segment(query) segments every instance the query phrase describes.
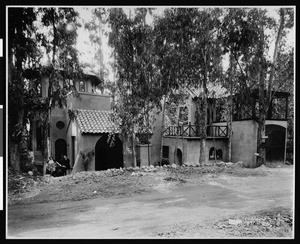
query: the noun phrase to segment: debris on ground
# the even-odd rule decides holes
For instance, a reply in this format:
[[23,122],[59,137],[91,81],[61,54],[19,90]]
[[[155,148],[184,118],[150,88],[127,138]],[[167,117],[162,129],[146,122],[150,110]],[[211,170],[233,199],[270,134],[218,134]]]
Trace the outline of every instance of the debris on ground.
[[[270,173],[271,168],[264,165],[254,169],[236,166],[239,162],[235,163],[227,162],[229,163],[221,162],[217,165],[209,162],[202,165],[188,165],[176,166],[172,165],[132,167],[115,169],[111,169],[100,171],[84,171],[60,177],[55,177],[48,175],[40,176],[29,173],[17,173],[9,170],[8,175],[8,203],[11,204],[22,202],[22,199],[27,202],[34,201],[49,202],[54,201],[75,200],[79,200],[100,195],[106,197],[117,195],[127,195],[144,192],[150,190],[154,190],[150,186],[154,184],[154,177],[160,183],[165,182],[184,183],[190,181],[190,177],[196,180],[201,180],[204,174],[208,174],[212,177],[219,177],[220,174],[228,174],[232,176],[242,177],[253,176],[264,176]],[[34,196],[39,194],[39,200]],[[290,167],[286,165],[283,167]]]
[[29,171],[28,173],[22,173],[16,172],[12,170],[8,170],[8,193],[11,195],[28,192],[30,189],[38,184],[42,185],[43,184],[47,183],[46,177],[30,174],[33,172]]
[[280,237],[291,236],[293,222],[292,224],[292,212],[290,209],[280,208],[275,209],[271,209],[258,212],[252,215],[237,219],[226,219],[219,221],[213,225],[213,228],[219,229],[226,230],[228,236],[241,237]]
[[242,220],[238,219],[229,219],[228,222],[229,225],[235,225],[236,226],[242,223]]
[[169,181],[182,182],[182,183],[186,182],[186,180],[179,178],[169,177],[164,178],[165,181]]

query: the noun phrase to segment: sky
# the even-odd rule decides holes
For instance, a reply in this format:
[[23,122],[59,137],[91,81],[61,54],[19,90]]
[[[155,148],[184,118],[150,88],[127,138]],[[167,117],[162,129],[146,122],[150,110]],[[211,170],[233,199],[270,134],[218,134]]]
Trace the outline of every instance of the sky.
[[[79,60],[82,62],[92,62],[94,55],[94,50],[90,43],[89,36],[89,32],[82,27],[77,30],[78,36],[77,43],[77,47],[79,51]],[[108,45],[108,37],[104,35],[102,36],[103,48],[103,59],[105,64],[109,71],[108,79],[112,81],[113,79],[113,73],[109,64],[107,63],[112,62],[111,54],[113,49]],[[89,6],[85,7],[73,7],[78,12],[81,19],[86,22],[90,21],[92,18],[92,12],[91,14],[92,9],[96,8],[97,6],[93,7]],[[274,17],[277,22],[279,21],[279,16],[276,12],[279,8],[279,7],[271,6],[263,7],[261,8],[265,8],[268,10],[267,15]],[[295,32],[294,27],[289,33],[287,37],[289,46],[294,46],[295,40]],[[270,47],[269,52],[269,58],[271,58],[273,54],[275,42],[275,37],[276,37],[275,33],[270,33],[266,32],[266,34],[271,34],[274,39]],[[157,9],[153,11],[155,15],[161,15],[166,7],[160,6],[149,6]],[[225,56],[223,60],[224,60],[223,65],[226,70],[228,66],[228,57]],[[146,22],[152,22],[152,18],[149,14],[146,18]],[[122,7],[126,13],[130,12],[128,7]],[[190,7],[188,6],[178,6],[181,7]],[[109,29],[107,28],[104,30],[109,31]],[[246,7],[245,5],[241,7]],[[285,6],[280,6],[281,7]]]

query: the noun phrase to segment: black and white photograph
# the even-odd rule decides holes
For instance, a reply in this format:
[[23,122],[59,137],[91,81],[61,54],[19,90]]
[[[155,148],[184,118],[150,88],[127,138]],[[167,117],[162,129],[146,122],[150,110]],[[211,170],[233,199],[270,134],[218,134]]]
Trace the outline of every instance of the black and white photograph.
[[5,238],[10,240],[23,239],[270,239],[295,239],[295,233],[295,101],[295,5],[240,6],[185,6],[83,5],[5,5],[6,20],[4,41],[6,105],[3,115],[6,119],[5,130],[4,186],[6,227]]

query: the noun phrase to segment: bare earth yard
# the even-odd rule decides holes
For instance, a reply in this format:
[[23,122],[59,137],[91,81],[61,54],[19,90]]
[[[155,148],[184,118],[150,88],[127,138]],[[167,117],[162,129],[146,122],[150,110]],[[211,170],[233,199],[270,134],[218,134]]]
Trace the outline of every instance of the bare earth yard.
[[[194,167],[127,169],[92,172],[83,172],[58,178],[29,176],[21,175],[12,177],[9,183],[7,229],[7,238],[37,238],[66,239],[135,238],[246,238],[293,238],[293,205],[294,169],[293,165],[281,165],[277,167],[261,167],[254,169],[236,167],[214,166]],[[20,177],[27,180],[27,184],[21,186],[19,181]]]

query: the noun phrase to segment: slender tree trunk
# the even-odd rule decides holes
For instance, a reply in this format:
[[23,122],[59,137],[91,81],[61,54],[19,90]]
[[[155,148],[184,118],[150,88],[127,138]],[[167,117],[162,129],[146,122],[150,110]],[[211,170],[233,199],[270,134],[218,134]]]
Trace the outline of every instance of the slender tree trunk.
[[283,8],[281,8],[280,11],[280,23],[278,31],[274,49],[273,57],[273,61],[271,65],[271,70],[268,83],[268,90],[267,99],[268,101],[266,110],[268,110],[268,108],[272,100],[272,89],[273,81],[275,73],[275,68],[277,60],[279,46],[282,36],[283,33],[282,33],[284,26],[284,18],[285,12]]
[[199,123],[202,124],[202,128],[200,128],[201,133],[200,134],[201,138],[200,143],[200,151],[199,164],[202,165],[204,164],[206,160],[205,153],[206,141],[207,131],[206,133],[207,125],[207,110],[208,106],[207,102],[208,92],[207,88],[208,72],[207,68],[206,49],[207,48],[205,45],[205,50],[206,51],[202,52],[204,59],[204,69],[203,73],[202,90],[202,108],[200,112],[202,116],[201,117],[202,122]]
[[13,170],[18,171],[20,171],[20,154],[19,147],[18,143],[11,143],[11,145],[9,147],[10,162],[10,166],[11,166]]
[[[257,151],[259,155],[256,166],[261,166],[259,165],[265,164],[266,159],[265,136],[265,123],[266,119],[267,111],[272,100],[272,86],[275,72],[275,68],[280,41],[282,36],[282,32],[284,25],[284,9],[280,8],[280,24],[276,39],[274,51],[273,56],[273,60],[271,68],[271,71],[268,83],[268,90],[265,98],[265,77],[264,58],[263,54],[264,46],[264,33],[262,21],[260,24],[260,72],[259,95],[259,103],[260,115],[258,123],[258,130]],[[261,18],[262,20],[262,15]]]
[[148,157],[148,166],[150,166],[151,162],[150,147],[149,131],[150,130],[149,111],[149,103],[148,101],[147,114],[147,141]]
[[[200,147],[200,151],[199,164],[202,165],[205,163],[206,159],[205,155],[206,139],[207,120],[207,91],[204,91],[202,98],[203,99],[202,103],[202,114],[201,119],[203,120],[202,127],[201,129],[200,127],[201,134]],[[206,85],[205,86],[206,88]]]
[[214,154],[214,160],[216,165],[217,161],[216,152],[215,141],[215,136],[214,131],[215,133],[214,128],[215,127],[211,127],[213,128],[213,140]]
[[174,164],[177,164],[177,156],[178,142],[179,139],[178,130],[180,127],[178,122],[176,129],[176,140],[174,154]]
[[135,141],[135,133],[133,130],[132,137],[132,157],[133,157],[132,159],[133,167],[136,167],[137,165],[136,156]]
[[265,135],[265,121],[266,117],[265,104],[265,69],[264,65],[265,61],[264,56],[264,27],[262,21],[262,17],[261,10],[259,10],[261,17],[260,15],[261,20],[260,27],[260,33],[259,54],[260,59],[259,76],[259,110],[258,129],[257,148],[258,156],[256,164],[256,166],[261,166],[259,165],[265,164],[265,141],[264,137]]
[[[23,81],[21,73],[22,71],[22,61],[20,52],[21,47],[18,45],[15,49],[14,59],[15,57],[15,63],[13,63],[13,59],[12,46],[10,46],[9,51],[9,73],[8,78],[9,78],[8,82],[12,85],[14,84],[17,90],[16,99],[20,106],[13,108],[17,110],[15,124],[9,125],[13,128],[13,135],[9,135],[9,159],[10,165],[15,171],[20,171],[20,152],[19,148],[23,132],[23,127],[24,127],[23,123],[24,111],[23,107],[24,101],[20,89],[22,89],[22,83]],[[15,28],[17,38],[22,35],[22,31],[19,25]],[[11,73],[14,67],[16,74]],[[15,80],[11,80],[13,76],[15,76]],[[12,121],[10,119],[10,124]]]
[[233,108],[233,81],[234,77],[233,66],[234,59],[231,54],[230,57],[230,94],[229,109],[229,113],[228,130],[228,161],[231,162],[232,160],[232,132]]
[[53,78],[55,71],[56,73],[55,67],[56,69],[56,60],[55,60],[57,41],[57,30],[55,24],[55,17],[54,12],[55,14],[55,9],[53,9],[52,16],[53,37],[52,60],[52,64],[53,68],[51,76],[50,74],[48,85],[49,83],[48,92],[48,97],[49,101],[48,108],[47,122],[47,126],[45,131],[47,140],[46,143],[46,161],[50,156],[54,156],[52,154],[51,135],[50,127],[51,121],[51,115],[52,97],[51,99],[52,92]]
[[166,98],[166,94],[163,98],[163,102],[162,115],[161,133],[161,140],[160,155],[160,166],[162,165],[163,155],[163,141],[164,137],[163,134],[165,127],[164,128],[165,120],[165,112]]
[[[21,160],[20,155],[20,140],[9,136],[10,139],[9,144],[9,158],[10,166],[16,171],[20,171]],[[15,134],[17,138],[21,138],[21,137],[23,133],[23,121],[24,111],[22,108],[19,112],[18,110],[18,121],[16,129],[18,131],[14,131],[14,136]],[[21,135],[16,135],[17,133],[21,133]]]

